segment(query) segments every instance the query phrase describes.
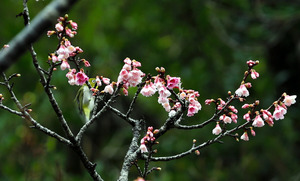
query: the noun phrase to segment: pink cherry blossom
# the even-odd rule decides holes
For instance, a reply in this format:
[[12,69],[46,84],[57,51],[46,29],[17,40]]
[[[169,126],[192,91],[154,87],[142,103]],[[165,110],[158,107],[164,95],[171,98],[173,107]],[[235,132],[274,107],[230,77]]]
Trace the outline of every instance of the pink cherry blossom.
[[139,84],[141,83],[142,79],[143,78],[145,74],[140,70],[139,69],[135,69],[129,72],[129,77],[128,82],[131,87],[135,87]]
[[167,81],[167,87],[168,89],[179,88],[180,86],[180,82],[181,84],[180,79],[179,77],[172,77],[168,76]]
[[257,135],[256,134],[253,128],[251,126],[250,131],[251,129],[251,135],[253,136]]
[[73,30],[77,30],[78,26],[76,22],[70,21],[70,24]]
[[217,121],[216,127],[212,130],[212,134],[217,135],[219,135],[222,131],[221,127],[220,127],[218,122]]
[[243,84],[239,87],[241,88],[239,88],[234,92],[238,95],[236,96],[241,96],[239,97],[243,96],[245,97],[249,96],[249,92],[246,87],[245,84]]
[[250,105],[249,104],[245,104],[241,107],[244,109],[246,109],[250,107]]
[[76,83],[76,79],[77,79],[75,74],[76,72],[76,70],[74,69],[70,69],[68,73],[67,72],[66,76],[68,79],[68,83],[71,85],[75,85]]
[[234,123],[237,123],[238,116],[235,114],[231,114],[231,118]]
[[257,72],[253,69],[251,71],[251,78],[253,79],[257,79],[259,77],[259,73]]
[[57,56],[53,54],[51,57],[52,62],[55,63],[58,61],[58,57]]
[[238,110],[233,106],[231,105],[227,107],[233,112],[236,113],[238,113]]
[[283,103],[287,106],[291,106],[291,105],[296,103],[296,100],[297,96],[295,95],[291,95],[293,96],[286,95],[284,98],[284,99]]
[[112,95],[114,91],[113,86],[114,85],[110,84],[106,86],[105,85],[104,92],[106,93],[110,93],[108,94]]
[[249,137],[246,131],[244,133],[240,138],[245,141],[249,141]]
[[55,29],[59,32],[63,31],[64,28],[61,23],[58,23],[55,25]]
[[247,113],[243,116],[243,120],[244,119],[248,121],[250,121],[251,120],[250,115],[251,114]]
[[281,106],[279,105],[278,104],[275,108],[275,110],[273,114],[273,117],[275,120],[284,119],[284,116],[287,112],[287,110]]
[[96,76],[95,83],[96,81],[97,86],[99,86],[99,88],[102,84],[100,79],[99,76]]
[[264,119],[268,124],[269,126],[273,126],[274,122],[273,121],[273,117],[271,113],[269,111],[265,110],[261,110],[262,114],[262,115]]
[[142,95],[148,97],[154,95],[156,91],[156,89],[153,83],[151,82],[148,84],[144,84],[146,85],[142,88],[141,93]]
[[215,100],[213,99],[207,99],[206,101],[205,99],[205,104],[208,105],[209,105]]
[[145,144],[141,144],[140,147],[141,153],[147,153],[148,152],[147,148]]
[[84,59],[83,61],[84,63],[85,68],[86,67],[90,67],[91,66],[89,62],[90,61],[88,61]]
[[141,63],[139,61],[133,60],[132,59],[132,63],[131,61],[133,67],[141,67]]
[[70,67],[69,63],[65,60],[63,61],[62,62],[61,67],[60,65],[61,70],[69,69]]
[[248,60],[250,61],[247,61],[248,66],[252,67],[252,66],[256,64],[256,62],[252,60]]
[[225,124],[226,123],[231,123],[232,121],[232,120],[229,116],[225,116],[223,120]]
[[260,115],[257,115],[254,120],[252,124],[252,126],[257,127],[263,127],[265,125],[263,120],[262,119]]
[[103,77],[102,79],[103,83],[107,85],[110,84],[110,79],[108,78]]
[[76,84],[79,85],[83,85],[87,80],[88,82],[89,78],[83,71],[84,70],[80,70],[80,72],[77,72],[76,75]]

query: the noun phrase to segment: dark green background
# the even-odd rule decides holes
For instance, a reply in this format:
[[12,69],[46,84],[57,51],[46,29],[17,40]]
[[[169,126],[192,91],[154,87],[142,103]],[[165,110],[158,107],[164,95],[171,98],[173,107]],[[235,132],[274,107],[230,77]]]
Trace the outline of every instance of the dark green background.
[[[69,17],[79,24],[78,35],[71,40],[73,45],[80,46],[84,51],[81,57],[89,60],[92,66],[88,71],[90,76],[101,75],[116,80],[123,63],[123,58],[129,57],[142,62],[142,72],[155,74],[155,66],[164,67],[169,75],[182,77],[183,87],[198,90],[201,95],[199,99],[203,106],[202,111],[192,118],[186,118],[183,123],[194,124],[202,122],[212,115],[213,107],[203,105],[206,98],[225,98],[227,91],[234,91],[239,85],[246,67],[245,62],[250,59],[261,61],[256,70],[262,75],[252,83],[250,103],[259,98],[262,109],[267,107],[284,92],[299,95],[300,49],[300,1],[269,0],[263,1],[226,0],[222,1],[196,0],[115,0],[111,1],[99,0],[80,0],[69,13]],[[150,165],[162,167],[162,171],[151,173],[149,180],[179,181],[186,180],[300,180],[300,172],[299,103],[289,109],[286,119],[275,122],[273,129],[267,126],[256,130],[257,136],[251,137],[249,142],[237,142],[231,138],[224,138],[225,144],[216,144],[203,149],[200,156],[191,155],[179,160],[153,163]],[[16,116],[0,110],[0,180],[90,180],[89,176],[83,168],[75,155],[66,147],[36,130],[28,128],[29,123]],[[108,112],[88,132],[84,139],[84,148],[91,159],[98,164],[97,169],[105,180],[114,180],[118,177],[122,161],[131,138],[131,129],[126,123]],[[31,62],[30,56],[27,52],[7,73],[21,73],[22,77],[14,80],[16,94],[23,104],[32,103],[32,115],[42,124],[62,134],[63,133],[43,91]],[[189,149],[194,138],[201,142],[213,137],[211,131],[215,125],[209,125],[203,129],[190,131],[172,130],[159,140],[160,144],[156,147],[160,156],[172,155]],[[72,129],[76,133],[83,123],[73,102],[78,87],[68,85],[65,72],[58,70],[53,77],[53,83],[57,88],[55,95]],[[22,1],[7,0],[0,3],[0,45],[5,44],[23,28],[23,19],[14,17],[22,11]],[[152,125],[156,128],[163,124],[168,115],[157,102],[157,96],[149,98],[139,97],[134,116],[138,118],[145,118],[148,125]],[[55,37],[47,38],[46,31],[44,36],[34,44],[40,63],[46,68],[47,54],[53,52],[58,44]],[[48,4],[49,0],[29,1],[29,8],[32,18],[44,7]],[[115,106],[125,111],[135,90],[131,88],[129,97],[119,98]],[[5,97],[4,104],[15,108],[3,86],[0,91]],[[137,177],[136,168],[131,169],[130,181]],[[240,119],[246,111],[240,111]],[[242,106],[236,102],[235,107]]]

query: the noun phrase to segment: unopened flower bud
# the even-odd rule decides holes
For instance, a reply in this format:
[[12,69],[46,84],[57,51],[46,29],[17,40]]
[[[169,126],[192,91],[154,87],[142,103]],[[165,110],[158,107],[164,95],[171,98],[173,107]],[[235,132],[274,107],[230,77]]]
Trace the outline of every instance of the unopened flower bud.
[[231,91],[228,91],[228,95],[231,96]]
[[57,90],[57,87],[54,86],[53,89],[56,90]]
[[193,139],[193,143],[195,144],[197,140],[195,139]]
[[161,171],[161,167],[156,167],[157,172],[158,171]]
[[158,140],[157,142],[156,140],[154,144],[159,144]]
[[238,133],[236,133],[235,136],[236,141],[239,142]]
[[259,60],[256,60],[255,63],[256,65],[259,64]]
[[156,129],[153,131],[153,134],[157,134],[159,131],[160,130]]
[[26,112],[30,113],[31,111],[32,113],[32,109],[27,109]]
[[200,155],[200,151],[199,150],[195,150],[195,153],[198,157]]
[[165,72],[165,68],[164,67],[160,67],[162,68],[160,69],[163,74]]
[[245,101],[245,99],[241,97],[239,99],[240,103],[241,102]]
[[1,93],[0,96],[0,101],[2,99],[3,95]]
[[256,106],[259,105],[259,100],[256,100],[255,103]]
[[20,74],[16,74],[16,77],[20,77],[22,75]]
[[53,71],[56,71],[57,70],[56,66],[54,69],[53,67]]
[[153,153],[157,153],[158,152],[156,148],[155,150],[154,148]]

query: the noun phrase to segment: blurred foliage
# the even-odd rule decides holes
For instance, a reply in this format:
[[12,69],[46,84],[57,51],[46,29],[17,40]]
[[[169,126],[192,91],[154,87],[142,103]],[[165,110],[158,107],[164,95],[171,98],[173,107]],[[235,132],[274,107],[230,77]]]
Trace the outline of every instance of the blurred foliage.
[[[69,17],[79,24],[78,36],[71,40],[73,45],[79,46],[85,51],[81,56],[91,62],[92,66],[89,70],[90,76],[101,75],[116,80],[124,58],[129,57],[142,62],[142,70],[146,73],[155,74],[155,67],[165,67],[168,74],[182,77],[184,87],[200,91],[203,110],[192,118],[186,118],[183,123],[190,124],[202,122],[213,114],[213,107],[203,105],[206,98],[224,98],[229,90],[233,92],[237,88],[246,69],[246,60],[260,60],[260,64],[256,69],[261,75],[258,80],[253,81],[250,102],[260,98],[262,108],[267,107],[285,91],[299,96],[300,44],[300,2],[278,0],[254,1],[232,0],[227,1],[169,0],[151,1],[145,0],[133,1],[125,0],[105,1],[81,0],[69,11]],[[152,173],[148,180],[162,180],[166,181],[185,180],[300,180],[300,140],[299,105],[298,103],[289,110],[285,120],[276,122],[273,128],[266,126],[261,129],[256,129],[257,137],[251,137],[249,142],[237,142],[231,138],[224,138],[225,144],[215,144],[203,149],[200,156],[191,155],[179,160],[165,162],[151,163],[151,165],[161,167],[163,171]],[[29,128],[27,123],[20,118],[1,110],[0,133],[0,180],[89,180],[89,176],[85,171],[74,153],[63,145],[35,130]],[[88,132],[84,138],[84,148],[91,159],[98,164],[97,169],[106,180],[114,180],[118,177],[123,158],[127,150],[131,137],[130,127],[124,122],[108,112]],[[21,73],[22,77],[14,80],[16,94],[22,103],[32,103],[32,115],[43,125],[63,134],[55,115],[48,102],[27,53],[12,67],[6,73]],[[158,155],[162,156],[175,154],[189,149],[192,144],[192,139],[196,139],[199,143],[213,137],[211,131],[215,125],[210,125],[203,129],[187,131],[172,130],[159,140]],[[78,87],[68,86],[64,71],[56,71],[53,77],[53,83],[57,88],[55,95],[72,129],[76,133],[83,123],[73,102]],[[22,18],[15,18],[22,10],[22,1],[7,0],[0,3],[0,44],[5,44],[19,32],[24,26]],[[153,97],[149,98],[139,97],[135,110],[135,118],[145,118],[148,124],[158,128],[167,116],[162,107],[156,103],[157,99]],[[47,55],[55,50],[57,41],[54,37],[49,38],[45,35],[34,44],[40,63],[46,68]],[[28,2],[32,20],[38,12],[50,2],[49,0],[39,1],[32,1]],[[125,112],[134,91],[133,88],[129,96],[120,98],[114,105]],[[15,108],[3,86],[0,90],[5,97],[4,104]],[[132,168],[130,180],[136,179],[136,169]],[[240,117],[245,113],[241,110]]]

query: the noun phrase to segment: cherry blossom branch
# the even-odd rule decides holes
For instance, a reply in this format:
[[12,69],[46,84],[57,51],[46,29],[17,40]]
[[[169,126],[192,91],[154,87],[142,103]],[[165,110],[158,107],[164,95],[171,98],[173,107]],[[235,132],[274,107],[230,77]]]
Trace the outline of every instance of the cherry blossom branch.
[[230,105],[233,100],[238,99],[238,96],[237,98],[235,94],[234,96],[230,97],[229,99],[222,108],[221,110],[220,110],[216,113],[209,119],[205,121],[202,123],[194,125],[183,125],[179,123],[181,122],[177,121],[174,124],[174,125],[176,128],[181,129],[187,129],[185,130],[191,129],[195,129],[202,128],[206,125],[215,120],[219,117],[224,110]]
[[7,44],[10,46],[0,51],[0,72],[4,71],[17,61],[19,56],[20,56],[24,53],[31,43],[34,43],[43,33],[49,26],[53,24],[53,21],[57,19],[57,17],[65,12],[72,7],[72,5],[78,0],[53,0],[50,4],[45,7],[36,17],[29,26],[27,26]]
[[[31,43],[29,50],[31,54],[33,62],[33,63],[40,77],[40,81],[43,86],[46,93],[52,106],[52,107],[56,113],[59,120],[64,130],[68,137],[71,141],[70,144],[66,144],[69,146],[77,153],[80,159],[87,170],[93,179],[97,181],[101,181],[103,180],[99,174],[95,171],[96,164],[90,162],[80,145],[80,141],[78,141],[74,138],[73,134],[68,125],[62,113],[50,88],[50,83],[53,71],[55,64],[51,65],[48,76],[48,79],[46,80],[43,69],[40,66],[38,62],[36,53]],[[24,6],[24,12],[23,14],[25,22],[28,26],[30,23],[29,12],[27,6],[27,0],[24,0],[23,4]],[[35,127],[40,125],[35,125]]]
[[[40,81],[44,88],[44,92],[45,91],[52,106],[61,124],[63,129],[67,136],[69,140],[74,140],[74,138],[73,134],[68,125],[63,115],[61,110],[58,105],[54,96],[50,88],[49,87],[49,82],[50,80],[47,81],[44,74],[41,70],[42,69],[39,64],[37,59],[37,55],[31,43],[29,46],[29,50],[32,57],[33,63],[40,78]],[[24,0],[23,3],[24,9],[23,16],[25,21],[25,25],[28,26],[30,26],[30,18],[28,9],[27,4],[27,0]],[[51,73],[47,76],[51,77]]]

